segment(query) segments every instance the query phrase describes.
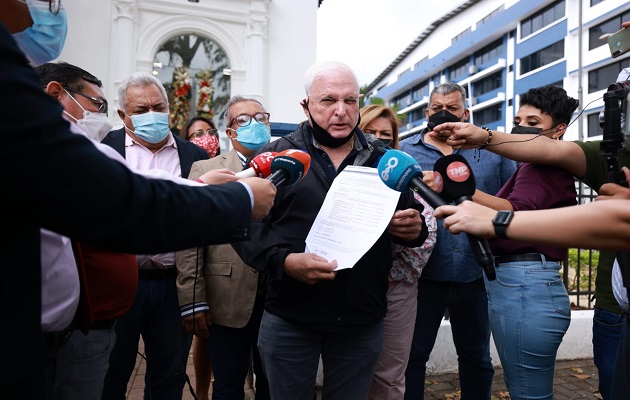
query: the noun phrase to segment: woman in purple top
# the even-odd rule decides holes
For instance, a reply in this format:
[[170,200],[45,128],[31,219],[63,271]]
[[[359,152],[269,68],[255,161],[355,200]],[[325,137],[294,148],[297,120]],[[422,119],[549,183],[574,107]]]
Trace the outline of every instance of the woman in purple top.
[[[504,371],[505,382],[512,400],[525,399],[552,399],[555,361],[558,348],[570,323],[570,301],[560,275],[560,261],[567,258],[567,248],[498,238],[490,241],[496,264],[496,280],[486,282],[491,329]],[[574,177],[563,169],[551,166],[523,163],[495,197],[478,191],[472,200],[495,209],[512,211],[552,209],[577,204]],[[565,132],[571,117],[578,105],[578,101],[568,96],[564,89],[554,86],[546,86],[530,90],[520,97],[520,107],[514,119],[512,134],[527,133],[538,134],[559,140]]]

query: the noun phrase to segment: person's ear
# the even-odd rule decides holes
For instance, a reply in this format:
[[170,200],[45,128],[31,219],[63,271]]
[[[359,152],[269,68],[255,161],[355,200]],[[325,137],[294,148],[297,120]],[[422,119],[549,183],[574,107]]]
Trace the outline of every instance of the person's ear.
[[117,113],[119,117],[123,122],[125,119],[126,114],[120,109],[117,109]]
[[558,139],[564,135],[568,126],[568,125],[563,123],[556,126],[556,127],[551,135],[552,138],[554,139]]
[[470,114],[470,110],[467,108],[466,108],[464,113],[464,117],[463,122],[467,122],[469,120]]
[[50,95],[56,99],[58,101],[59,101],[59,97],[65,92],[62,86],[59,82],[55,81],[50,81],[44,89],[46,93]]
[[307,118],[309,117],[308,102],[308,97],[304,99],[300,102],[300,104],[302,107],[304,113]]

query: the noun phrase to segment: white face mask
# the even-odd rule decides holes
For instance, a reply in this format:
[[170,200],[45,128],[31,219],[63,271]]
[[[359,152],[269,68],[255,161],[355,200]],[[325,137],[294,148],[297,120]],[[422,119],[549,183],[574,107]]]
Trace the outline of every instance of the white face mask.
[[77,119],[73,116],[64,110],[64,113],[74,120],[75,120],[77,125],[83,130],[88,137],[96,141],[101,142],[112,129],[113,125],[109,120],[106,114],[92,112],[84,109],[77,100],[66,91],[69,96],[83,111],[83,119]]

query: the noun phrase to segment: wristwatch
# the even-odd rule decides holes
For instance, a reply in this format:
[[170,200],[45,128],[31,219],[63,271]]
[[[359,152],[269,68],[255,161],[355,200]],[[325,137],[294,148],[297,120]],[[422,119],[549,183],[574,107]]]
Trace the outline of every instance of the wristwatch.
[[513,211],[504,210],[500,210],[496,215],[492,221],[496,237],[500,238],[507,239],[506,230],[512,219],[513,219],[514,213]]

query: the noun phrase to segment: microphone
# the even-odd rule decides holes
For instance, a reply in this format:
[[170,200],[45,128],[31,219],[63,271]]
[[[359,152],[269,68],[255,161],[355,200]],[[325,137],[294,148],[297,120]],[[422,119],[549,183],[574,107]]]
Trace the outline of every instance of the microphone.
[[428,122],[427,125],[427,129],[430,131],[434,130],[433,129],[436,125],[436,124],[432,122]]
[[391,149],[384,154],[378,164],[378,172],[381,179],[387,186],[394,190],[401,192],[409,189],[417,193],[433,208],[448,204],[445,200],[422,181],[422,169],[412,156],[402,151]]
[[[453,154],[439,158],[434,165],[434,174],[436,174],[436,180],[441,180],[442,184],[442,189],[441,193],[445,200],[459,204],[466,200],[472,201],[472,197],[476,187],[474,175],[466,159],[459,154]],[[487,239],[479,238],[468,234],[469,242],[474,253],[477,261],[480,264],[489,280],[495,280],[496,274],[493,256]]]
[[254,157],[249,163],[249,168],[243,170],[235,174],[237,177],[242,178],[254,177],[267,178],[271,173],[271,163],[274,158],[278,153],[276,152],[263,152]]
[[[434,209],[440,206],[450,204],[445,200],[422,181],[422,169],[413,157],[399,150],[389,150],[383,156],[378,166],[378,172],[381,179],[386,185],[392,189],[400,192],[409,189],[417,193]],[[472,248],[478,263],[483,267],[489,280],[494,280],[496,276],[494,269],[494,261],[487,240],[483,240],[471,235],[467,235]],[[476,246],[473,244],[473,240],[479,243],[485,242],[486,247],[478,246],[476,247],[483,249],[483,252],[475,250]]]
[[289,149],[278,153],[273,159],[271,163],[271,175],[267,178],[276,186],[284,185],[287,186],[292,186],[301,180],[309,170],[311,159],[309,154],[303,151],[295,149]]

